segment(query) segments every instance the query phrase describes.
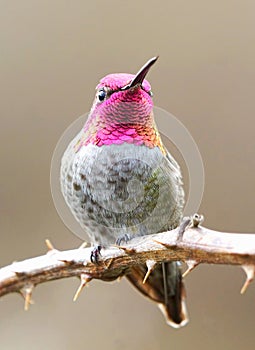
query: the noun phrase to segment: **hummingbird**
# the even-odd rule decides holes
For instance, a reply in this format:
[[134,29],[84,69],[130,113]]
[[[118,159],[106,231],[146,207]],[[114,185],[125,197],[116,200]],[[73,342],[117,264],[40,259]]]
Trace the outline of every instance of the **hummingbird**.
[[[153,57],[135,75],[123,73],[110,74],[101,79],[96,88],[96,95],[87,120],[83,128],[69,144],[61,160],[60,174],[61,190],[65,200],[73,215],[88,235],[93,249],[91,255],[92,261],[96,261],[102,247],[108,247],[113,244],[124,244],[134,237],[162,232],[176,228],[181,222],[184,204],[184,194],[182,177],[179,165],[165,147],[162,140],[154,119],[153,106],[153,96],[149,82],[144,78],[159,57]],[[144,279],[147,270],[146,265],[138,265],[131,268],[125,276],[139,291],[157,304],[165,317],[167,324],[175,328],[180,328],[188,322],[185,300],[185,291],[182,279],[180,261],[157,263],[144,284]]]

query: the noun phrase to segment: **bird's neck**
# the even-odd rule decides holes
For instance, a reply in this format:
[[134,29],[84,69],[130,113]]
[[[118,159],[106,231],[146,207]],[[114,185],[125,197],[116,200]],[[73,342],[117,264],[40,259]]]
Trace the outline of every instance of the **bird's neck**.
[[144,145],[150,148],[159,147],[165,155],[165,150],[158,130],[153,117],[153,114],[151,114],[138,123],[138,122],[134,120],[129,122],[126,122],[118,120],[113,120],[109,121],[98,116],[90,116],[85,124],[82,135],[75,147],[77,152],[81,147],[89,144],[93,144],[99,147],[114,144],[119,145],[126,143],[137,145],[137,146]]

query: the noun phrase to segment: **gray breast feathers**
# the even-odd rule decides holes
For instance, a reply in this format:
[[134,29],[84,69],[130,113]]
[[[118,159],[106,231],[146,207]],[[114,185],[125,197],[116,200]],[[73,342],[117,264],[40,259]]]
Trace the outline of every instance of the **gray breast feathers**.
[[62,192],[68,205],[76,219],[87,231],[92,241],[107,244],[114,243],[120,234],[137,235],[155,233],[177,226],[182,214],[184,199],[180,169],[178,165],[170,155],[164,156],[157,147],[151,149],[145,146],[138,146],[127,144],[99,147],[92,145],[82,147],[79,152],[75,153],[72,146],[76,143],[75,139],[70,145],[63,157],[61,167],[61,182]]

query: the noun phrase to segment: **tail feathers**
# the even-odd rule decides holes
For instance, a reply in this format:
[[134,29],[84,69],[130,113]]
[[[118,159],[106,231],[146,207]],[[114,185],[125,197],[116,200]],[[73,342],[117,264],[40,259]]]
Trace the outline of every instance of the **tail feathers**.
[[145,284],[143,284],[143,280],[146,273],[146,265],[140,265],[132,268],[130,272],[126,277],[141,293],[158,303],[158,305],[165,317],[167,324],[175,328],[180,328],[188,323],[188,319],[185,301],[185,291],[179,264],[178,262],[173,262],[169,263],[163,263],[155,267],[154,269],[148,278]]

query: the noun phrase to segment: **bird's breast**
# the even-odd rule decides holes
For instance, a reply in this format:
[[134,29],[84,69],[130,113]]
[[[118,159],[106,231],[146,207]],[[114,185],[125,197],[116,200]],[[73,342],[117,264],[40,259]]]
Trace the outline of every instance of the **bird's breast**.
[[81,148],[76,154],[74,148],[75,140],[72,141],[63,157],[61,167],[61,182],[62,192],[67,203],[75,217],[88,233],[92,241],[96,243],[107,244],[113,243],[122,234],[134,235],[156,233],[167,227],[176,225],[181,215],[182,205],[180,195],[181,182],[176,180],[178,172],[162,153],[158,147],[152,148],[124,143],[120,145],[95,146],[90,144]]

